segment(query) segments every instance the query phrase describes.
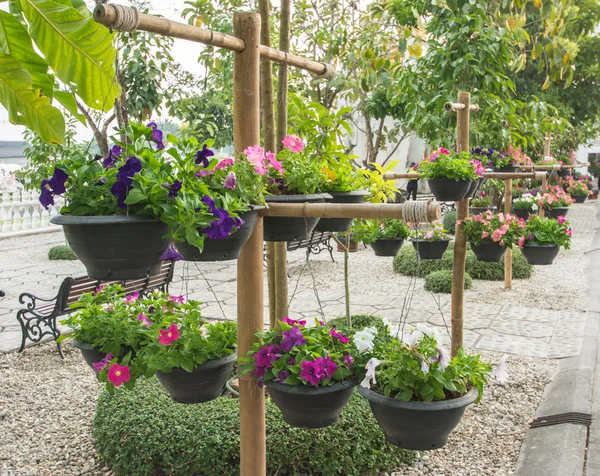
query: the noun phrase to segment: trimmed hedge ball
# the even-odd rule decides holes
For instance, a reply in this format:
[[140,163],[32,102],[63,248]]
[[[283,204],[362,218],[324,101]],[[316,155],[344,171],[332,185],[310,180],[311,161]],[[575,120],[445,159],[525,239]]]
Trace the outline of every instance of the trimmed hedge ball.
[[432,272],[444,269],[452,269],[453,265],[453,246],[443,254],[442,260],[418,260],[416,251],[412,245],[402,247],[397,256],[393,260],[393,268],[395,272],[409,276],[425,277]]
[[447,213],[446,213],[443,218],[443,226],[448,232],[449,233],[454,235],[456,232],[456,211],[451,211]]
[[[473,279],[487,280],[492,281],[504,281],[504,270],[505,262],[503,257],[499,263],[478,261],[472,251],[468,251],[466,259],[466,271],[470,274]],[[513,279],[528,279],[532,276],[534,268],[532,265],[529,265],[519,249],[516,247],[513,248],[513,270],[512,268]]]
[[76,260],[78,259],[69,246],[62,245],[52,247],[49,251],[48,256],[49,260]]
[[[452,291],[452,270],[442,270],[438,271],[435,271],[426,276],[424,286],[425,290],[437,293],[445,293],[450,294]],[[470,289],[472,285],[472,277],[467,273],[464,274],[464,289]]]

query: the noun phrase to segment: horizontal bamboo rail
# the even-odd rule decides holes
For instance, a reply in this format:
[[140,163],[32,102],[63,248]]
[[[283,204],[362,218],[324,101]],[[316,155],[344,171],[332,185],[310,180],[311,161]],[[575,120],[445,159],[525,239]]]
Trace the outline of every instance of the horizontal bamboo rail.
[[[485,178],[506,180],[507,179],[534,179],[541,180],[541,174],[545,175],[545,172],[517,172],[513,173],[507,172],[485,172],[483,176]],[[383,179],[387,180],[406,179],[417,180],[421,178],[421,174],[417,173],[385,173]]]
[[535,170],[548,170],[548,171],[564,169],[571,169],[587,167],[587,164],[566,164],[562,165],[558,164],[556,165],[526,165],[520,166],[521,169],[528,170],[534,169]]
[[[465,104],[459,103],[448,102],[444,104],[444,109],[449,112],[450,111],[457,111],[464,110],[465,108]],[[476,104],[472,104],[468,107],[470,111],[477,111],[481,108]]]
[[[137,12],[133,8],[120,5],[100,4],[95,7],[94,16],[95,21],[108,27],[116,29],[122,24],[120,17],[124,12],[136,18],[136,24],[131,28],[123,28],[124,32],[132,29],[145,31],[213,46],[242,53],[246,47],[245,41],[238,37],[207,29],[201,28],[160,17]],[[327,79],[333,77],[335,71],[332,65],[314,61],[268,47],[264,45],[259,45],[260,57],[282,64],[297,67],[312,73],[320,78]]]
[[[371,203],[361,204],[342,204],[320,203],[269,203],[267,208],[258,211],[261,216],[282,217],[338,218],[360,218],[383,219],[402,219],[404,204],[375,204]],[[440,219],[441,214],[440,205],[434,201],[427,204],[427,221],[432,222]]]

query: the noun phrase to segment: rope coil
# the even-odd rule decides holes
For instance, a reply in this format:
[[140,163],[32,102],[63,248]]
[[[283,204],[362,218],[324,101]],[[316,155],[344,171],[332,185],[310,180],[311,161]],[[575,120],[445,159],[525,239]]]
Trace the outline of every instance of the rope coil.
[[138,10],[134,7],[127,7],[122,5],[116,4],[110,4],[115,10],[116,18],[112,28],[124,32],[130,32],[135,30],[138,28],[140,19],[140,14]]
[[409,201],[403,203],[402,215],[405,222],[418,223],[428,222],[428,206],[432,199],[427,200]]

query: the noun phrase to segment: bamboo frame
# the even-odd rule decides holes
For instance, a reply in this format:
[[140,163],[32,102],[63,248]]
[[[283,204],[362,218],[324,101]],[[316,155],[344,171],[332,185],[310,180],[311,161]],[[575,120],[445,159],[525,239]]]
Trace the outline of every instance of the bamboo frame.
[[[504,277],[504,281],[505,289],[512,289],[512,272],[513,256],[513,252],[512,248],[507,248],[505,255]],[[513,182],[511,178],[505,179],[504,207],[504,214],[510,214],[512,206],[512,188]]]

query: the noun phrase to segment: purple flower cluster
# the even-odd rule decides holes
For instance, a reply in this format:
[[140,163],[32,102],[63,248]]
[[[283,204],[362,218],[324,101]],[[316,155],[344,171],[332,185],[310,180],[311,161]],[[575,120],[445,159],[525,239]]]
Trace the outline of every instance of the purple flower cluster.
[[168,195],[168,199],[172,199],[176,198],[178,194],[182,187],[182,182],[176,179],[172,185],[167,185],[168,191],[169,189]]
[[110,149],[108,157],[103,160],[102,164],[105,169],[109,169],[115,166],[115,160],[119,158],[122,153],[122,149],[119,145],[115,145]]
[[132,187],[133,180],[133,176],[143,168],[140,160],[132,156],[128,159],[126,163],[118,169],[117,180],[111,187],[111,192],[117,199],[117,205],[121,208],[126,208],[125,200],[129,191]]
[[155,122],[151,122],[147,124],[147,127],[151,128],[152,132],[150,140],[156,143],[157,145],[157,150],[160,150],[165,148],[163,141],[163,133],[160,129],[159,131],[157,124]]
[[208,148],[206,144],[204,144],[202,149],[197,152],[196,155],[195,164],[201,164],[203,168],[207,168],[210,162],[209,161],[209,157],[210,157],[214,156],[214,152],[210,149]]
[[[517,162],[509,155],[496,150],[490,147],[486,148],[477,147],[471,150],[471,154],[479,157],[484,164],[487,158],[487,167],[498,167],[501,160],[503,164],[505,162],[509,165],[513,165]],[[500,165],[501,166],[506,166],[504,165]]]
[[171,241],[166,249],[162,254],[159,259],[165,261],[178,261],[183,259],[184,258],[176,249],[173,241]]
[[294,346],[300,346],[304,344],[306,340],[302,333],[301,329],[295,326],[288,331],[283,332],[283,338],[281,344],[281,349],[286,353],[291,351]]
[[332,361],[330,357],[328,356],[323,358],[317,358],[313,361],[302,361],[301,367],[300,378],[305,380],[314,386],[318,386],[323,381],[332,378],[338,367],[336,363]]
[[48,180],[43,180],[41,183],[41,188],[39,201],[47,210],[49,206],[54,205],[54,195],[60,195],[66,191],[65,183],[68,178],[68,174],[61,169],[55,167],[52,177]]
[[254,356],[255,362],[255,366],[254,375],[259,377],[259,386],[262,386],[262,378],[265,374],[267,370],[273,367],[273,362],[280,358],[282,355],[282,351],[280,347],[276,344],[271,344],[267,346],[260,348],[258,352]]
[[208,196],[204,196],[201,201],[208,206],[210,211],[217,219],[212,221],[208,227],[202,229],[202,232],[207,235],[211,239],[225,239],[230,235],[234,227],[237,229],[241,227],[245,222],[239,218],[233,218],[226,210],[216,207],[214,200]]

